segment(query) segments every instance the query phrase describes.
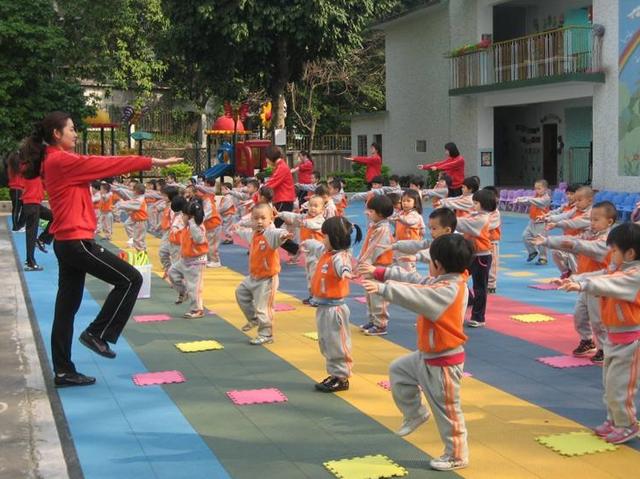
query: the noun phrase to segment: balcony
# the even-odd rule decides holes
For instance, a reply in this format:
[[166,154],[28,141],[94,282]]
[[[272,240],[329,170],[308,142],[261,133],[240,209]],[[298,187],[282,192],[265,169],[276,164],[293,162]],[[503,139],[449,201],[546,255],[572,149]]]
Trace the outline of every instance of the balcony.
[[570,26],[519,38],[492,44],[485,48],[479,47],[474,51],[460,53],[449,56],[451,73],[450,96],[457,96],[506,89],[569,81],[604,82],[604,74],[601,69],[602,36],[595,36],[590,26]]

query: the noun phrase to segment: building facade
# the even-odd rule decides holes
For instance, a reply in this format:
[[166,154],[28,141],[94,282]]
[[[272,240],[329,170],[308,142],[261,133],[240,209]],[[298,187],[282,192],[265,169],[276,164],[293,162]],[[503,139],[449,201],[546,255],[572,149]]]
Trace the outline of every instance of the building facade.
[[357,115],[352,118],[352,146],[354,154],[362,154],[373,140],[381,143],[385,163],[398,174],[416,173],[416,165],[443,159],[445,142],[454,141],[466,159],[466,175],[478,175],[484,185],[512,186],[529,185],[537,178],[545,178],[551,183],[592,183],[595,188],[628,191],[640,191],[640,93],[635,85],[640,73],[640,0],[451,0],[432,2],[376,26],[385,33],[386,72],[386,111]]

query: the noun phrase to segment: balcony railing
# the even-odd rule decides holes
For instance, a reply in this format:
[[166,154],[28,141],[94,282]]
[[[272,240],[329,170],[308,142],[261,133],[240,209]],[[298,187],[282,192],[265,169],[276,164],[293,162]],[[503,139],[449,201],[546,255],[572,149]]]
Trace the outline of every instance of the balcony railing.
[[450,57],[451,79],[451,90],[481,87],[488,87],[509,82],[541,79],[583,73],[597,73],[601,71],[601,55],[602,37],[593,35],[591,27],[571,26],[559,29],[493,44],[485,49]]

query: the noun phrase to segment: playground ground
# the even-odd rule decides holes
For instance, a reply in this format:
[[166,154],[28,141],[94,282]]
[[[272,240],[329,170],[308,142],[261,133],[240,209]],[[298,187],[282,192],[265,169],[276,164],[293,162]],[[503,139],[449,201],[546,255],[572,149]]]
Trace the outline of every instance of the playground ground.
[[[24,334],[29,314],[35,337],[29,355],[36,402],[49,394],[53,410],[32,418],[37,434],[21,433],[23,425],[8,420],[23,409],[0,396],[9,407],[0,413],[0,462],[0,478],[30,477],[19,472],[20,460],[39,465],[41,477],[130,478],[334,478],[324,462],[383,454],[412,477],[517,478],[589,477],[598,478],[628,477],[640,462],[640,438],[612,451],[599,451],[599,446],[578,442],[589,454],[566,456],[537,442],[540,437],[586,431],[604,420],[600,366],[553,368],[537,359],[568,354],[577,345],[571,316],[575,295],[532,288],[557,275],[553,267],[526,264],[520,236],[527,219],[521,215],[505,215],[498,294],[490,296],[486,329],[468,330],[466,373],[462,383],[462,404],[469,432],[470,467],[450,474],[428,470],[428,459],[441,454],[442,446],[433,421],[403,439],[392,433],[402,422],[389,391],[382,387],[390,360],[415,349],[414,314],[392,306],[389,334],[384,337],[366,337],[355,329],[365,318],[365,306],[357,300],[364,292],[354,283],[349,300],[355,365],[350,390],[328,396],[313,391],[313,383],[326,376],[316,342],[303,334],[315,331],[314,310],[299,301],[307,295],[301,267],[284,264],[276,303],[289,310],[276,313],[275,344],[253,348],[240,328],[244,323],[233,292],[248,270],[246,250],[238,245],[221,246],[223,268],[205,270],[205,305],[211,313],[198,320],[182,319],[185,308],[174,304],[175,294],[161,278],[157,258],[158,239],[148,238],[149,254],[154,263],[152,298],[138,301],[133,316],[163,314],[172,319],[159,322],[130,322],[115,349],[119,357],[112,361],[99,357],[74,341],[74,361],[81,372],[97,377],[96,386],[56,390],[51,387],[49,339],[57,282],[57,268],[54,254],[37,255],[45,271],[18,275],[15,266],[24,263],[23,234],[9,234],[3,224],[1,273],[12,287],[0,289],[0,294],[21,303],[20,277],[24,283],[26,303],[10,308]],[[76,337],[91,320],[108,291],[105,285],[90,278],[76,322]],[[285,402],[236,406],[226,392],[277,387],[287,397]],[[186,382],[140,388],[131,379],[135,373],[180,370]],[[175,343],[216,339],[224,349],[185,353]],[[30,457],[22,458],[5,447],[31,441],[37,440]],[[552,319],[545,322],[526,323],[513,320],[511,315],[541,313]],[[351,220],[364,225],[362,204],[351,205],[346,212]],[[110,249],[125,246],[124,231],[117,227]],[[50,416],[56,417],[61,447],[52,441]],[[39,373],[35,350],[39,343],[44,362]],[[67,468],[62,467],[56,455],[66,458]],[[7,334],[0,328],[0,342]]]

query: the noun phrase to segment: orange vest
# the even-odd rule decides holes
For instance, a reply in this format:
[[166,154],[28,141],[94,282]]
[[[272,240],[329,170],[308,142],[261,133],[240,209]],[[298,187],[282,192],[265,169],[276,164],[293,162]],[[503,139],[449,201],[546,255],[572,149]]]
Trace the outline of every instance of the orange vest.
[[539,216],[543,215],[549,212],[549,207],[543,208],[541,208],[532,204],[530,204],[529,211],[529,215],[530,219],[534,220]]
[[611,252],[609,252],[605,258],[604,262],[599,262],[593,258],[585,255],[580,254],[576,255],[577,267],[577,274],[580,274],[590,272],[600,271],[607,268],[611,260]]
[[202,256],[207,254],[209,249],[207,240],[201,243],[196,243],[193,239],[189,231],[189,227],[188,226],[180,231],[181,256],[184,258],[190,258]]
[[300,237],[301,241],[312,239],[320,241],[323,241],[323,237],[324,237],[323,233],[319,230],[313,230],[302,226],[300,229]]
[[[614,328],[622,328],[640,325],[640,297],[636,297],[634,302],[630,302],[615,298],[604,296],[600,298],[601,316],[603,324]],[[613,275],[626,274],[640,274],[640,272],[637,268],[634,270],[621,271],[613,273]]]
[[[393,263],[393,250],[388,250],[377,258],[374,265],[383,266],[387,266]],[[373,228],[369,228],[361,251],[364,251],[368,249],[370,239]]]
[[400,221],[396,221],[395,236],[397,241],[404,240],[418,240],[422,239],[423,234],[422,227],[412,227],[407,225]]
[[161,219],[160,228],[162,231],[166,231],[170,229],[173,218],[173,212],[170,207],[167,207],[163,210]]
[[465,233],[464,237],[474,243],[476,253],[483,252],[492,251],[491,238],[488,221],[481,231],[479,236],[473,236]]
[[[567,235],[572,236],[576,236],[582,233],[582,230],[578,229],[573,229],[568,228],[564,229],[564,234]],[[576,211],[576,212],[572,218],[571,217],[572,220],[580,218],[584,216],[584,212],[580,211]]]
[[341,201],[337,203],[336,204],[336,216],[343,216],[345,210],[348,205],[348,203],[346,195],[343,195]]
[[146,202],[142,202],[141,204],[141,208],[139,210],[133,211],[130,214],[131,217],[133,221],[139,221],[137,222],[149,220],[148,219],[147,206]]
[[99,204],[99,208],[101,212],[106,213],[111,212],[113,208],[114,199],[113,195],[109,195],[107,200],[102,199],[102,196]]
[[[467,338],[463,331],[463,323],[466,307],[466,301],[468,273],[461,274],[461,278],[458,282],[458,292],[454,300],[436,321],[432,321],[423,316],[419,316],[417,322],[417,343],[419,350],[428,353],[435,353],[456,348],[464,344]],[[437,283],[434,287],[438,287]]]
[[500,227],[490,230],[489,231],[489,238],[491,242],[500,241],[501,237],[501,227]]
[[280,263],[280,258],[277,250],[271,248],[263,233],[255,232],[250,246],[249,269],[251,276],[256,279],[261,279],[275,276],[281,271]]
[[340,254],[333,252],[325,252],[319,259],[314,275],[312,278],[310,288],[312,296],[320,298],[333,299],[343,299],[349,295],[349,280],[346,278],[340,278],[336,272],[332,261],[334,254]]
[[221,218],[217,210],[216,200],[215,199],[215,195],[204,195],[204,198],[210,202],[212,210],[211,217],[204,222],[205,229],[209,231],[214,229],[221,225]]

